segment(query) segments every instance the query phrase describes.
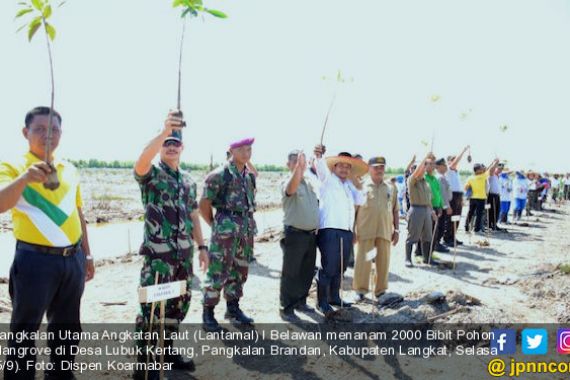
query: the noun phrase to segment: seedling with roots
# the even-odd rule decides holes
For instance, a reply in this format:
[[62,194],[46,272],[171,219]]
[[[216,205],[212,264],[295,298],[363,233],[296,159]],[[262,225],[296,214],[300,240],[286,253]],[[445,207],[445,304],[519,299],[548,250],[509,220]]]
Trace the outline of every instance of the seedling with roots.
[[[53,127],[52,123],[54,115],[55,89],[54,68],[51,44],[55,39],[56,35],[56,30],[50,20],[53,13],[53,9],[50,0],[30,0],[19,2],[20,8],[14,18],[19,19],[25,16],[32,16],[31,20],[19,28],[18,31],[27,28],[28,41],[31,42],[40,28],[45,32],[45,38],[49,61],[51,89],[50,112],[49,111],[45,155],[44,160],[51,168],[51,172],[48,176],[48,180],[44,185],[45,189],[53,190],[57,189],[60,185],[57,174],[56,168],[53,164],[52,159],[52,147]],[[63,1],[58,4],[57,9],[66,2]]]
[[331,112],[335,102],[339,84],[350,82],[354,82],[354,78],[346,79],[342,74],[340,70],[338,70],[335,78],[331,78],[324,76],[322,78],[323,80],[328,81],[333,80],[335,83],[335,87],[331,101],[325,117],[320,140],[320,144],[323,145],[324,137],[329,118]]
[[181,9],[182,29],[180,41],[178,73],[177,104],[176,108],[178,111],[178,116],[180,117],[184,116],[181,110],[181,82],[182,74],[183,52],[186,23],[186,19],[189,17],[197,17],[201,14],[206,13],[218,18],[227,18],[227,15],[221,11],[205,7],[202,0],[173,0],[172,4],[173,8]]

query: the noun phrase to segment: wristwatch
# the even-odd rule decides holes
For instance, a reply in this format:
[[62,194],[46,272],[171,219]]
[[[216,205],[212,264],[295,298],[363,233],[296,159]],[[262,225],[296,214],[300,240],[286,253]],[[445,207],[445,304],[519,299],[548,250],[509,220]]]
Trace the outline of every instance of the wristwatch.
[[198,248],[199,251],[204,250],[206,250],[207,252],[208,248],[206,245],[199,245]]

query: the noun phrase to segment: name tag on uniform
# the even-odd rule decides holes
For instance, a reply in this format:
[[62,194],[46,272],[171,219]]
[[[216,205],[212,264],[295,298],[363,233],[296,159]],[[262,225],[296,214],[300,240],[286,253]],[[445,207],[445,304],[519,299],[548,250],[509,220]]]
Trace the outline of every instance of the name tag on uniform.
[[485,204],[485,209],[490,209],[491,207],[491,205],[489,204]]

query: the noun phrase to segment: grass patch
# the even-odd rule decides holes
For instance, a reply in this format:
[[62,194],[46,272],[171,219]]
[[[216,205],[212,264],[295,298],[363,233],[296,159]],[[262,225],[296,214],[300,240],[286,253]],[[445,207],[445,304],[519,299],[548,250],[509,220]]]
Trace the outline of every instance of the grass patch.
[[116,195],[104,194],[100,195],[95,195],[91,198],[95,201],[101,201],[105,202],[116,201],[124,201],[129,200],[129,198]]
[[560,264],[560,271],[564,274],[570,274],[570,263]]

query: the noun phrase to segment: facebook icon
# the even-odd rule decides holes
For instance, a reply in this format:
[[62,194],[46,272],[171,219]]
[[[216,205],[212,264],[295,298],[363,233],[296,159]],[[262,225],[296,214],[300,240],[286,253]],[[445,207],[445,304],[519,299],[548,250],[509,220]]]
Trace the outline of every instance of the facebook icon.
[[492,331],[493,336],[490,343],[491,350],[496,352],[499,355],[510,355],[516,353],[516,331],[511,329],[496,329]]

